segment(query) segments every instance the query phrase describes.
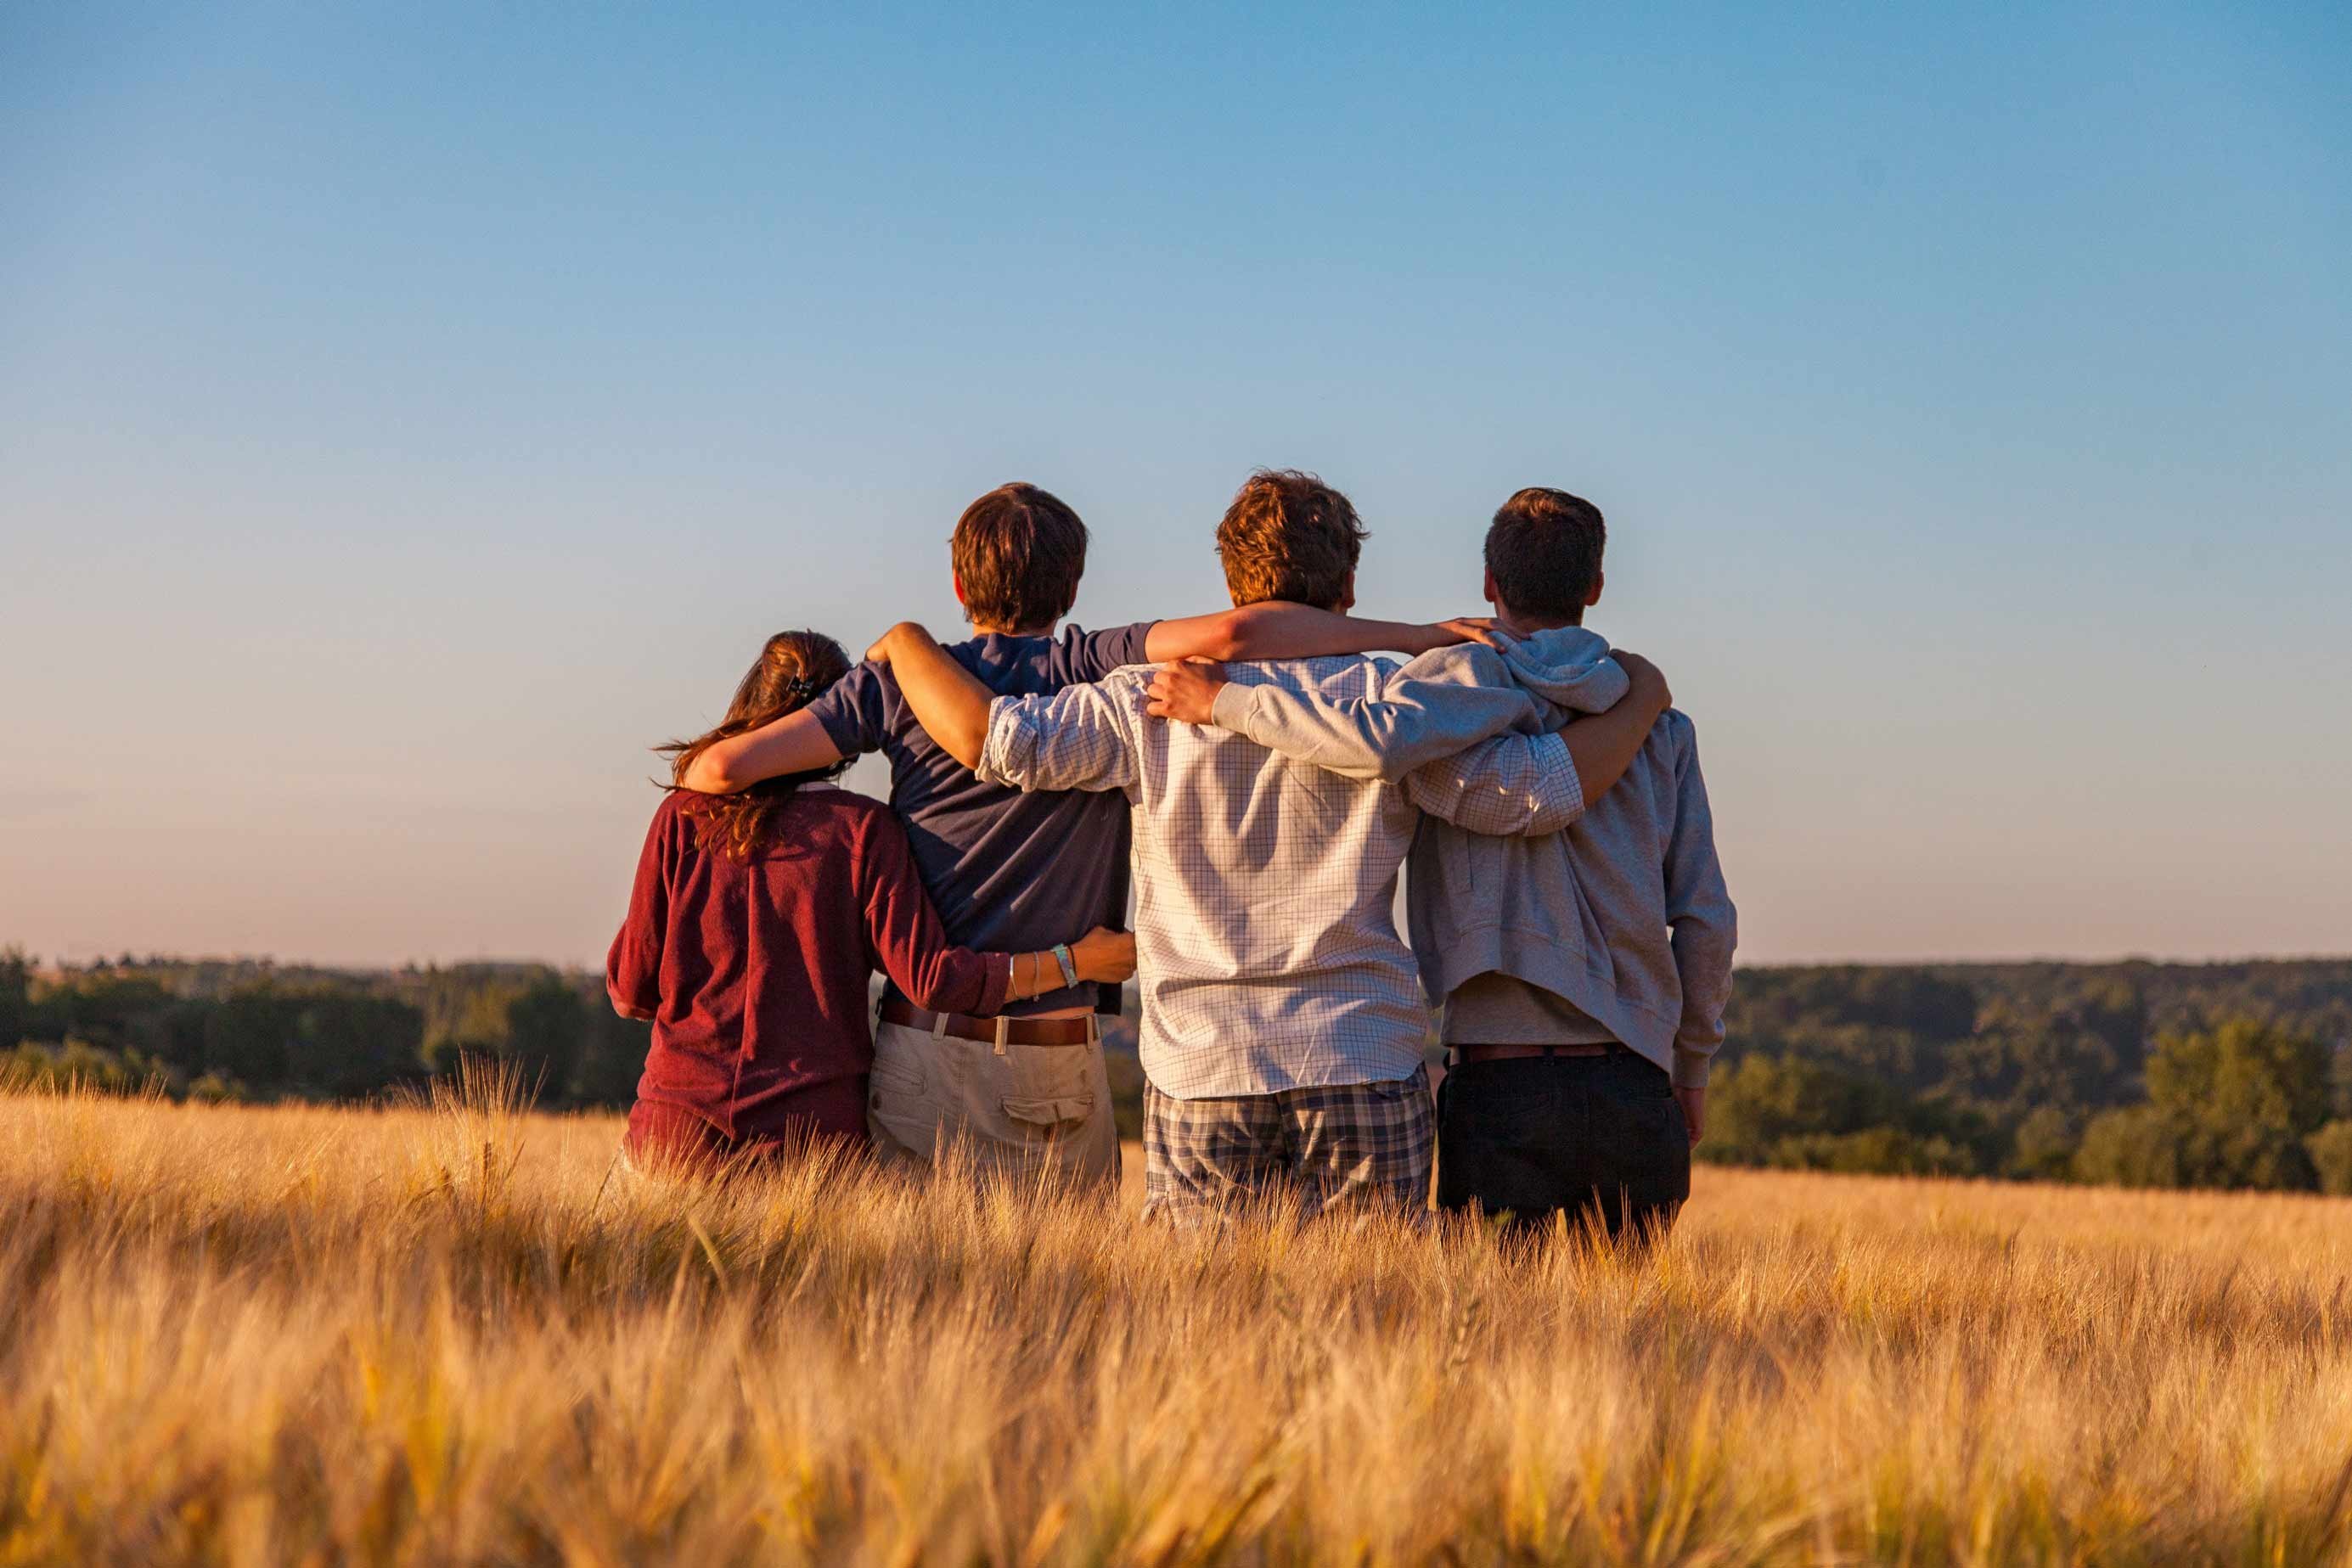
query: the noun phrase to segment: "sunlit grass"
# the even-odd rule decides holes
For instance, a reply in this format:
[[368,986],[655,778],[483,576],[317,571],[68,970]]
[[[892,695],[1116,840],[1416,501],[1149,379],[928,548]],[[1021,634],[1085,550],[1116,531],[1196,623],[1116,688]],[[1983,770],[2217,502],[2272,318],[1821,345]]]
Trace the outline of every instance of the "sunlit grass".
[[0,1097],[0,1563],[1508,1562],[2345,1562],[2352,1484],[2352,1203],[2277,1197],[2132,1194],[1704,1170],[1684,1226],[1654,1255],[1505,1254],[1486,1237],[1253,1225],[1199,1238],[1137,1228],[1133,1202],[949,1184],[920,1187],[827,1165],[715,1187],[648,1181],[614,1169],[617,1121],[523,1115],[509,1083],[483,1082],[437,1103],[373,1113],[191,1106],[17,1092]]

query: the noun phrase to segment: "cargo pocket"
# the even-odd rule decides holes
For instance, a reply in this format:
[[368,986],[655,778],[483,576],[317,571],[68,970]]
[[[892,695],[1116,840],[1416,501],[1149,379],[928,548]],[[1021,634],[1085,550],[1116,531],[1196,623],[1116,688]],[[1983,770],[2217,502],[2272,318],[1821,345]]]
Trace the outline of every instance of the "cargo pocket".
[[1091,1119],[1096,1103],[1092,1094],[1040,1098],[1005,1097],[1002,1104],[1010,1120],[1032,1136],[1049,1138],[1072,1134]]
[[1014,1101],[1040,1102],[1093,1098],[1093,1065],[1099,1053],[1083,1046],[1050,1047],[1013,1044],[1003,1055],[987,1058],[992,1083],[998,1097],[1009,1104]]
[[993,1124],[994,1135],[1008,1145],[1029,1151],[1048,1145],[1061,1145],[1055,1158],[1066,1157],[1066,1151],[1081,1146],[1089,1123],[1102,1113],[1105,1087],[1097,1082],[1101,1075],[1099,1051],[1091,1048],[1013,1045],[1008,1047],[1003,1056],[984,1059],[993,1067],[988,1097],[994,1103],[985,1119]]

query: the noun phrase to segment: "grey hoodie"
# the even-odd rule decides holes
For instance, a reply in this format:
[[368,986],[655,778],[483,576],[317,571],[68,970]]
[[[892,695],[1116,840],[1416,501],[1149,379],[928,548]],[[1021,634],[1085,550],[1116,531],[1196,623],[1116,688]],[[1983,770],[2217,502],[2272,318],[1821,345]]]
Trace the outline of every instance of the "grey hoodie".
[[[1497,971],[1557,994],[1689,1088],[1706,1085],[1730,990],[1737,920],[1712,840],[1711,816],[1689,717],[1671,709],[1659,719],[1625,776],[1569,829],[1538,838],[1486,837],[1424,816],[1411,855],[1408,901],[1412,940],[1427,995],[1441,999],[1480,974]],[[1501,652],[1471,643],[1415,658],[1376,697],[1338,703],[1265,685],[1226,685],[1216,698],[1214,722],[1273,750],[1349,777],[1396,779],[1507,729],[1550,733],[1581,714],[1605,711],[1626,693],[1629,682],[1598,633],[1570,626],[1508,641]]]

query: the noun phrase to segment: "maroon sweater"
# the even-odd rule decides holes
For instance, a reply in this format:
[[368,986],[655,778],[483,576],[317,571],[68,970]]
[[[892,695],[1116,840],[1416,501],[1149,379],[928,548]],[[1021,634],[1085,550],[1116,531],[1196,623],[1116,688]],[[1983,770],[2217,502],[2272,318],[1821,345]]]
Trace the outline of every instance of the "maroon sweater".
[[705,798],[680,790],[668,794],[656,813],[644,847],[627,916],[608,955],[607,988],[616,1005],[654,1015],[652,1041],[638,1096],[691,1112],[730,1138],[778,1136],[795,1092],[867,1072],[873,1061],[867,981],[877,967],[922,1008],[988,1016],[1001,1010],[1009,981],[1004,963],[949,944],[919,878],[903,830],[885,804],[839,789],[804,786],[775,815],[769,844],[745,862],[698,846],[695,818]]

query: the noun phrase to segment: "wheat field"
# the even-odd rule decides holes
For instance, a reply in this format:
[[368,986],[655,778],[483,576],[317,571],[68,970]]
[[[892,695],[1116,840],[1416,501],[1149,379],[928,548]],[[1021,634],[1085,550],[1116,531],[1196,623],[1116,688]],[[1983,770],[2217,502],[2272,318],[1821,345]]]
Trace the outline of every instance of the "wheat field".
[[1703,1170],[1683,1226],[1654,1254],[1501,1249],[1488,1234],[1243,1223],[1214,1236],[1144,1230],[1109,1200],[808,1167],[716,1186],[653,1182],[613,1170],[617,1120],[529,1115],[508,1091],[384,1112],[213,1107],[17,1092],[0,1096],[0,1563],[2292,1563],[2347,1561],[2352,1480],[2352,1203],[2275,1197],[2155,1195]]

